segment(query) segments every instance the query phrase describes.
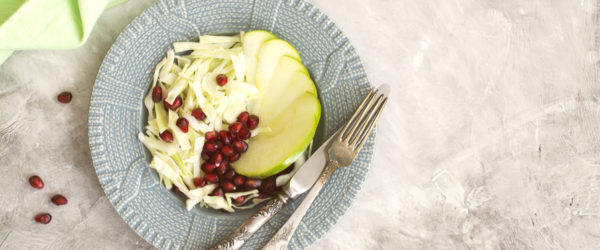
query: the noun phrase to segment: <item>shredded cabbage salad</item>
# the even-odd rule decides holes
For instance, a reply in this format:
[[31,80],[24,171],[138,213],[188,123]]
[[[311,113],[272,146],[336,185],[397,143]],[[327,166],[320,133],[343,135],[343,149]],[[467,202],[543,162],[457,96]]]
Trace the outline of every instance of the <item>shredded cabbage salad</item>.
[[[203,162],[201,155],[205,141],[205,133],[212,131],[219,131],[235,121],[239,113],[252,109],[253,102],[260,93],[255,85],[245,82],[245,62],[241,40],[242,34],[232,36],[216,36],[204,35],[199,37],[199,42],[173,42],[173,48],[167,51],[166,56],[155,67],[150,90],[144,100],[144,104],[148,112],[148,119],[144,135],[141,131],[137,136],[153,156],[150,165],[158,174],[161,182],[167,189],[176,188],[187,197],[186,208],[190,210],[197,205],[234,212],[234,208],[241,209],[250,208],[267,199],[260,195],[258,189],[248,190],[241,192],[227,193],[223,196],[210,196],[218,184],[207,184],[201,187],[194,185],[194,178],[201,178],[206,174],[200,169]],[[181,106],[174,110],[166,108],[163,101],[156,102],[152,99],[154,86],[161,86],[164,101],[173,105],[177,98],[181,98]],[[291,172],[277,177],[277,187],[287,183],[298,167]],[[175,124],[181,116],[189,122],[189,130],[185,133]],[[191,111],[200,107],[207,118],[200,120],[191,115]],[[161,141],[161,133],[168,131],[172,132],[172,142]],[[221,74],[226,76],[228,80],[226,85],[220,86],[216,81],[216,77]],[[244,195],[246,202],[240,205],[231,200]],[[251,137],[260,133],[260,127],[251,131]],[[301,166],[305,158],[300,156],[295,166]]]

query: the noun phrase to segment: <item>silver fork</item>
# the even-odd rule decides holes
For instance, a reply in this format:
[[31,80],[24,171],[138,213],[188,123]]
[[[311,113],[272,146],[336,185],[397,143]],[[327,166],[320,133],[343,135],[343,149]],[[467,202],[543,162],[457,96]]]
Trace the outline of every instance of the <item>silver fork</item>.
[[383,85],[378,89],[372,88],[348,122],[333,139],[328,149],[328,160],[325,168],[303,201],[288,220],[276,234],[271,239],[262,250],[286,249],[289,242],[293,234],[300,223],[303,217],[325,183],[334,171],[342,167],[349,166],[363,146],[367,139],[387,101],[387,96],[389,92],[389,85]]

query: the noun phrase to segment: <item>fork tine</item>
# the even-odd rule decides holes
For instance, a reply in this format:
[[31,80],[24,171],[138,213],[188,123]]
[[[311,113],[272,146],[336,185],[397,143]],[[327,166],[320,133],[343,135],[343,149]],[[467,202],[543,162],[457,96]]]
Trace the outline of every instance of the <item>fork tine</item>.
[[346,133],[349,127],[355,122],[357,118],[365,109],[367,101],[370,101],[377,91],[375,88],[371,88],[369,92],[365,97],[361,103],[358,108],[350,119],[346,124],[340,131],[338,135],[340,141],[344,141],[346,137]]
[[358,126],[359,126],[372,103],[375,98],[378,94],[379,89],[375,89],[372,93],[371,95],[366,98],[365,97],[365,102],[361,105],[355,113],[356,117],[348,122],[347,125],[346,133],[343,135],[342,140],[343,142],[347,143],[349,142],[357,127]]
[[354,147],[364,133],[365,130],[367,130],[369,123],[372,119],[381,103],[385,100],[386,97],[382,94],[381,94],[376,97],[376,98],[375,102],[371,105],[365,113],[365,115],[363,119],[359,122],[357,127],[353,132],[352,136],[350,137],[349,144],[350,146]]
[[375,123],[382,111],[387,101],[387,97],[384,97],[383,102],[377,107],[376,112],[374,117],[369,120],[369,123],[366,130],[363,130],[359,140],[358,145],[354,148],[355,152],[361,151],[360,150],[366,141],[375,124]]

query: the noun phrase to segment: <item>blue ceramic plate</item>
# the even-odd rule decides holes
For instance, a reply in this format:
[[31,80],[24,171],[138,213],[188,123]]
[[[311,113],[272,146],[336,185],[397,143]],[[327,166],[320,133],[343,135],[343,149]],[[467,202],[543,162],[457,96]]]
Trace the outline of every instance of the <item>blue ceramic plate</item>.
[[[158,2],[140,15],[122,32],[106,56],[100,69],[94,86],[89,113],[89,141],[94,165],[101,184],[110,201],[121,216],[138,234],[150,243],[161,249],[196,249],[208,247],[227,235],[254,211],[244,211],[228,214],[198,207],[188,213],[182,199],[162,187],[155,172],[148,167],[150,155],[136,137],[145,124],[147,115],[143,106],[143,99],[151,83],[151,75],[155,66],[174,41],[197,41],[200,34],[232,34],[244,31],[260,29],[271,31],[279,37],[289,42],[297,49],[317,86],[323,110],[315,141],[318,146],[348,119],[370,87],[369,81],[358,56],[349,41],[329,19],[312,5],[301,0],[228,0],[172,1],[163,0]],[[327,183],[304,218],[290,244],[291,249],[305,248],[324,235],[342,216],[356,197],[367,174],[373,151],[375,134],[372,134],[359,155],[350,167],[338,170]],[[301,200],[296,200],[262,228],[244,247],[252,249],[262,247],[291,214]]]

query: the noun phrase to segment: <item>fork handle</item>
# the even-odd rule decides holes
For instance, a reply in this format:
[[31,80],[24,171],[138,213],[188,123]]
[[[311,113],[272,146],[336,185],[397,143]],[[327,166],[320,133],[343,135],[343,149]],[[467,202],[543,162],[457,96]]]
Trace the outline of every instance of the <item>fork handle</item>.
[[211,249],[220,250],[240,249],[247,240],[256,232],[282,208],[291,198],[288,193],[281,191],[277,193],[276,198],[272,199],[242,224],[226,239],[213,246]]
[[327,165],[316,182],[315,182],[310,191],[305,197],[301,204],[299,205],[291,216],[275,235],[270,240],[261,250],[285,250],[295,231],[314,200],[317,196],[327,180],[331,175],[339,166],[337,162],[333,161],[328,161]]

